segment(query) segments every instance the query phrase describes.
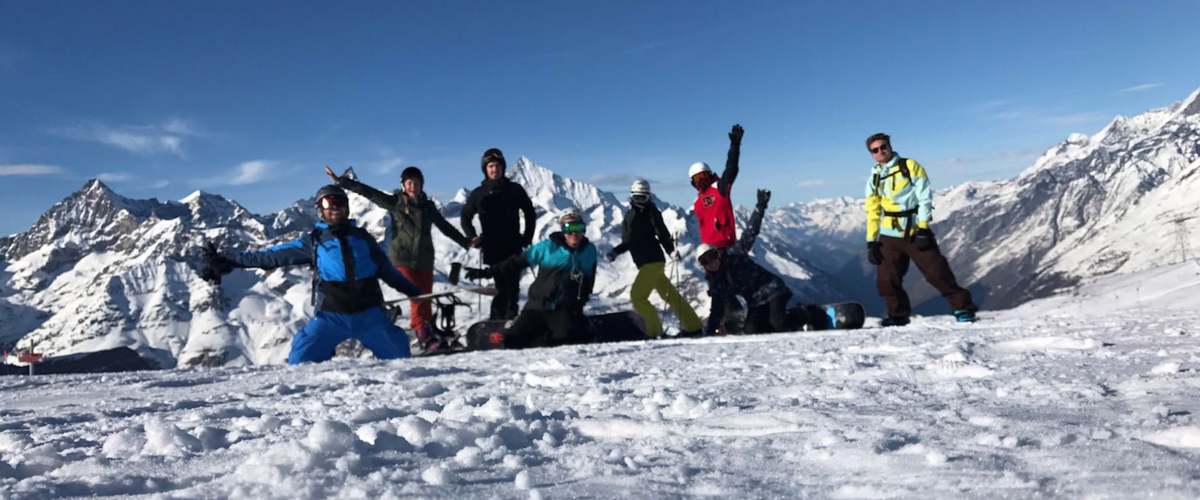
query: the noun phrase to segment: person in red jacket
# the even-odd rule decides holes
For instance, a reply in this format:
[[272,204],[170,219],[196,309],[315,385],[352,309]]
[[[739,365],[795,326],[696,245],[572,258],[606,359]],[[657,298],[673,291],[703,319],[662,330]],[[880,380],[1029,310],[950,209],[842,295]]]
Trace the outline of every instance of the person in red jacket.
[[690,167],[689,174],[692,184],[699,192],[693,208],[698,221],[702,242],[719,249],[728,248],[737,242],[735,223],[732,204],[730,200],[730,190],[737,176],[741,141],[744,131],[740,125],[735,124],[729,134],[730,143],[725,170],[719,177],[704,162],[697,162]]

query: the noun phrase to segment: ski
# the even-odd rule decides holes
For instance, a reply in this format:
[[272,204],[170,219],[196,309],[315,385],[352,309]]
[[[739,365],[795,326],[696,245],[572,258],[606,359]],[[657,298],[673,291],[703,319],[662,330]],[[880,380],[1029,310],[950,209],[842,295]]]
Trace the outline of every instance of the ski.
[[480,287],[466,287],[425,294],[387,301],[384,302],[385,305],[395,304],[404,302],[413,301],[429,300],[435,298],[453,295],[460,293],[467,292],[488,296],[494,296],[498,294],[498,290],[494,287],[478,286]]

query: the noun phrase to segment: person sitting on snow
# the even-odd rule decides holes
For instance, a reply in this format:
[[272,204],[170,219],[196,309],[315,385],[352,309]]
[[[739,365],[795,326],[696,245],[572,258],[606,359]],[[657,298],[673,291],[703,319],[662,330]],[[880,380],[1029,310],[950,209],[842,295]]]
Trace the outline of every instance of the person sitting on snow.
[[725,318],[727,305],[732,301],[736,302],[735,296],[742,296],[748,308],[743,329],[744,333],[766,333],[786,331],[800,326],[789,319],[788,304],[793,295],[783,280],[753,261],[749,254],[756,238],[771,194],[769,190],[758,190],[756,207],[741,237],[734,246],[722,249],[703,242],[697,249],[697,260],[704,270],[712,302],[704,333],[711,336],[718,333]]
[[216,282],[235,268],[272,268],[305,264],[314,266],[314,306],[318,288],[324,296],[312,320],[294,337],[288,359],[289,364],[326,361],[331,358],[337,345],[350,338],[357,339],[380,359],[410,357],[408,338],[402,329],[394,325],[385,312],[380,280],[409,297],[421,295],[421,290],[394,268],[381,247],[365,229],[356,226],[349,216],[348,197],[341,188],[329,184],[317,192],[317,210],[321,220],[310,234],[291,241],[262,250],[220,255],[210,243],[201,255],[204,266],[201,276],[207,280]]
[[588,343],[592,341],[590,323],[582,311],[592,294],[597,268],[597,248],[583,235],[587,227],[577,209],[569,208],[560,216],[561,232],[555,232],[547,239],[503,261],[484,269],[466,268],[466,278],[472,281],[502,273],[511,273],[527,267],[538,266],[538,273],[528,292],[528,301],[514,322],[505,332],[505,346],[509,348],[537,347]]

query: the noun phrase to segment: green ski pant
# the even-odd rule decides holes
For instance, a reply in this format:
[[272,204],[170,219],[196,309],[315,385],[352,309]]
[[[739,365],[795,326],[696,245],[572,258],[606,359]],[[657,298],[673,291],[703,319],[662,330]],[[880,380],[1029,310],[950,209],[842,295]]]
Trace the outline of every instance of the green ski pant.
[[671,283],[664,273],[665,262],[646,263],[640,267],[631,289],[631,299],[634,311],[641,316],[645,322],[647,335],[652,338],[660,338],[663,333],[662,325],[656,309],[649,301],[650,292],[655,291],[668,304],[678,317],[684,331],[693,332],[702,329],[701,321],[692,307],[679,293],[675,286]]

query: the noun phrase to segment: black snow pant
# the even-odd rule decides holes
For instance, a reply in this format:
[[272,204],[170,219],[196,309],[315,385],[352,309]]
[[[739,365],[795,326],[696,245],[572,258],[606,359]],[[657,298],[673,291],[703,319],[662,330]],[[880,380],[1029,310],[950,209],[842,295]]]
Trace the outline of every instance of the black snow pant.
[[877,270],[877,287],[879,294],[885,299],[888,317],[909,317],[911,313],[910,298],[903,288],[903,279],[908,269],[910,260],[915,263],[927,282],[940,292],[954,310],[976,310],[969,291],[960,287],[947,261],[935,243],[933,247],[925,251],[919,251],[909,240],[881,235],[879,238],[883,259]]
[[493,277],[498,294],[492,299],[489,320],[510,320],[517,317],[519,309],[518,304],[520,296],[520,282],[522,270],[516,269],[511,271],[502,273],[496,272]]
[[788,331],[790,326],[788,304],[793,295],[789,290],[777,295],[766,303],[761,305],[749,308],[746,314],[746,318],[743,330],[744,334],[770,333]]
[[567,344],[583,344],[591,342],[592,336],[588,319],[580,309],[568,309],[548,311],[526,307],[509,328],[505,332],[505,348],[549,347]]

